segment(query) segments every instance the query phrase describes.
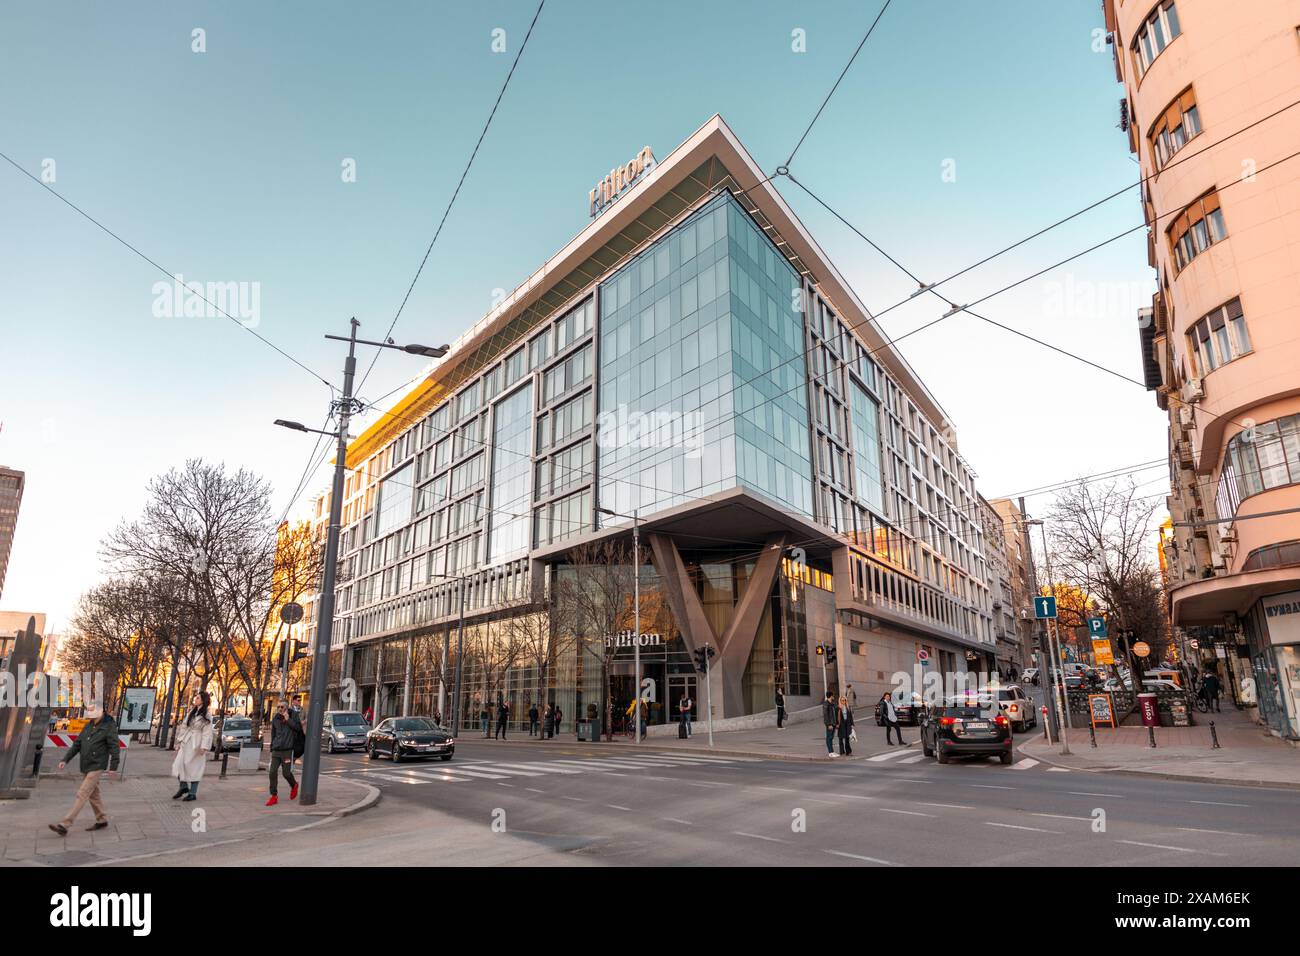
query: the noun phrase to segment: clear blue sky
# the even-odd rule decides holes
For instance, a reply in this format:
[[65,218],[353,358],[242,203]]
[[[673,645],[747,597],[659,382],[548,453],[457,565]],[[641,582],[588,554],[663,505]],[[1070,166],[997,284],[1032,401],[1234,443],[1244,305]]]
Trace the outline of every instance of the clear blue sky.
[[[336,382],[342,353],[321,334],[344,331],[353,313],[376,338],[391,321],[533,14],[534,3],[51,3],[10,8],[0,40],[0,148],[35,175],[53,158],[57,190],[170,270],[193,280],[261,283],[260,333]],[[121,518],[138,511],[147,479],[192,455],[256,468],[275,484],[277,509],[284,507],[305,463],[311,440],[270,426],[276,416],[320,423],[327,396],[323,386],[225,319],[154,318],[155,270],[7,165],[0,163],[0,463],[27,470],[29,482],[2,606],[66,618],[100,571],[97,542]],[[872,3],[549,2],[457,204],[395,334],[400,341],[447,342],[484,314],[497,287],[511,288],[587,223],[586,193],[598,176],[648,143],[662,156],[718,111],[768,171],[782,163],[879,8]],[[937,279],[1137,178],[1117,123],[1119,93],[1108,53],[1092,50],[1101,15],[1097,0],[895,1],[791,167],[800,178],[917,274]],[[957,423],[961,447],[990,497],[1164,455],[1163,421],[1148,393],[961,316],[908,339],[901,348]],[[985,313],[1140,379],[1135,308],[1153,287],[1140,232],[982,306]],[[949,285],[952,298],[966,302],[1141,222],[1132,193]],[[787,182],[780,189],[873,310],[906,296],[913,284]],[[364,393],[373,399],[420,370],[416,358],[386,353]],[[895,336],[945,311],[934,299],[891,312],[882,323]],[[192,29],[206,29],[207,53],[191,52]],[[492,53],[491,31],[506,29],[508,52]],[[357,183],[341,182],[343,159],[357,160]],[[794,29],[806,30],[807,53],[790,51]],[[942,179],[946,159],[955,160],[956,182]]]

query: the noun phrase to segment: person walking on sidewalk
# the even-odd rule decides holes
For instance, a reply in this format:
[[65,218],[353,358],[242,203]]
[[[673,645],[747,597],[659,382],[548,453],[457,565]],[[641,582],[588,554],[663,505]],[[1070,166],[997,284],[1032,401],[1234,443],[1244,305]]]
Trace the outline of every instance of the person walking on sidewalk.
[[777,729],[784,729],[784,722],[786,717],[785,702],[785,695],[783,689],[778,687],[775,692],[775,700],[777,720]]
[[553,737],[555,724],[554,715],[554,710],[552,704],[547,704],[545,709],[544,722],[544,734],[546,739],[550,739]]
[[557,702],[554,708],[554,733],[558,736],[561,731],[562,710],[561,709]]
[[823,721],[825,728],[825,742],[829,758],[835,758],[834,742],[839,720],[839,711],[832,692],[827,691],[822,707]]
[[887,692],[882,695],[880,703],[881,717],[887,731],[887,745],[892,742],[892,736],[896,731],[899,746],[905,745],[901,731],[901,726],[890,694]]
[[495,739],[506,739],[506,734],[509,716],[509,703],[503,700],[498,703],[497,712],[497,719],[495,735]]
[[688,692],[684,692],[679,701],[679,709],[681,717],[681,723],[684,725],[686,736],[689,737],[692,730],[692,724],[693,702]]
[[480,707],[479,716],[480,726],[483,733],[483,737],[487,738],[491,736],[490,723],[490,712],[487,701],[484,701]]
[[528,712],[529,728],[529,737],[540,736],[539,731],[539,712],[537,704],[535,702],[530,705]]
[[214,734],[214,727],[208,713],[211,696],[207,692],[200,690],[194,693],[191,700],[191,709],[178,730],[176,741],[177,751],[172,767],[172,774],[178,778],[179,788],[172,799],[196,800],[199,785],[204,773],[208,754],[212,747]]
[[1220,699],[1222,691],[1222,685],[1216,672],[1208,671],[1203,681],[1203,691],[1208,711],[1211,706],[1215,712],[1220,712]]
[[853,729],[854,723],[853,710],[847,696],[841,696],[839,700],[837,730],[841,756],[848,756],[852,754],[851,742],[853,737]]
[[103,803],[100,788],[100,779],[105,772],[116,773],[120,762],[118,727],[112,717],[106,714],[101,706],[92,704],[86,707],[85,714],[90,721],[75,739],[65,759],[58,764],[62,770],[73,755],[80,755],[80,772],[84,775],[70,811],[57,823],[49,824],[49,828],[63,837],[88,801],[96,819],[87,830],[94,831],[108,827],[108,820]]
[[298,783],[292,772],[291,764],[298,735],[303,733],[301,725],[296,715],[291,712],[287,704],[282,701],[277,708],[277,712],[272,720],[271,747],[271,758],[269,768],[270,796],[265,806],[273,806],[278,804],[278,777],[281,772],[291,788],[289,800],[296,799],[298,792]]

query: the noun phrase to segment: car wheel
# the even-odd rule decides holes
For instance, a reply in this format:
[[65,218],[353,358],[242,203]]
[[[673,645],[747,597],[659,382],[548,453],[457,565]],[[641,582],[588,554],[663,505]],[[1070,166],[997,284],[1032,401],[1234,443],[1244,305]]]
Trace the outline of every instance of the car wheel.
[[1025,721],[1020,721],[1013,724],[1012,727],[1014,733],[1023,733],[1027,729]]
[[334,740],[331,736],[327,741],[327,745],[326,749],[328,753],[332,755],[336,753]]
[[378,756],[377,752],[373,745],[369,744],[366,747],[367,757],[371,760],[376,760]]
[[440,755],[440,759],[444,761],[450,761],[454,755],[450,754],[443,754],[445,755]]
[[925,740],[924,736],[923,734],[921,740],[923,756],[928,757],[933,757],[935,754],[933,748],[928,745]]
[[403,760],[400,750],[400,746],[395,742],[393,743],[391,754],[391,758],[394,763],[399,763]]
[[999,755],[999,759],[1003,765],[1011,765],[1013,761],[1013,754],[1010,752],[1005,752]]
[[939,745],[938,741],[936,741],[935,753],[938,763],[943,764],[948,764],[950,760],[949,756]]

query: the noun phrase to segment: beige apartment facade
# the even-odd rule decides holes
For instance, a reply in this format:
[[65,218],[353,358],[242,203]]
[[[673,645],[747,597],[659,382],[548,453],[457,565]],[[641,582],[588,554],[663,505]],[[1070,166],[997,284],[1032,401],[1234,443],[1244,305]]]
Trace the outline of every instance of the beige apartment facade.
[[1216,670],[1240,703],[1258,700],[1261,718],[1279,736],[1300,737],[1300,157],[1292,156],[1300,146],[1300,5],[1293,0],[1159,0],[1104,0],[1118,78],[1124,87],[1120,122],[1141,165],[1150,264],[1157,271],[1158,293],[1139,319],[1146,382],[1169,417],[1172,534],[1164,536],[1172,625],[1200,638],[1201,666]]

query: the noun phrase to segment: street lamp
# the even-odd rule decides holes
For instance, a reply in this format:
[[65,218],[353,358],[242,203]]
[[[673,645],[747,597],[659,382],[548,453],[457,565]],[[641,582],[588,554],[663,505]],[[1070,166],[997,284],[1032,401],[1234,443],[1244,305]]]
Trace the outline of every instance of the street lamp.
[[337,568],[349,421],[353,414],[358,414],[365,408],[352,394],[356,365],[355,348],[358,343],[434,357],[443,357],[450,347],[398,346],[391,342],[376,342],[356,339],[356,331],[360,323],[352,316],[349,337],[326,335],[326,339],[349,342],[349,348],[344,367],[343,391],[339,399],[331,403],[332,411],[338,415],[338,431],[313,430],[298,422],[277,419],[274,424],[293,430],[328,435],[336,439],[337,447],[332,486],[325,561],[319,607],[319,620],[313,654],[306,739],[308,743],[303,760],[300,804],[307,806],[316,805],[320,762],[320,739],[323,721],[325,691],[334,612],[336,572]]
[[596,508],[599,513],[616,518],[630,519],[633,523],[634,563],[634,702],[633,706],[634,732],[634,743],[641,743],[641,669],[639,652],[641,639],[640,600],[639,510],[635,508],[631,517],[605,508]]

